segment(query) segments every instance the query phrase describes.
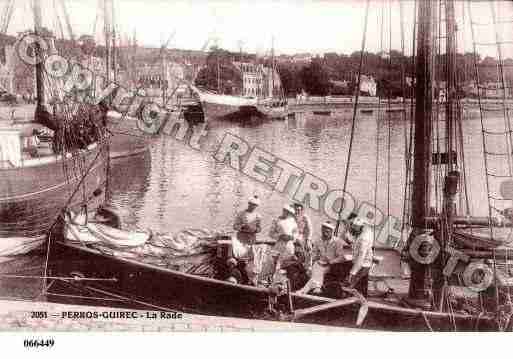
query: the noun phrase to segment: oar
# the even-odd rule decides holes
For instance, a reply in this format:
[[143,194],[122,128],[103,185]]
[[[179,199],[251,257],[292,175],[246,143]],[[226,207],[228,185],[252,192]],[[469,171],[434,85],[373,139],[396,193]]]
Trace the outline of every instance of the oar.
[[[258,240],[252,243],[252,245],[258,245],[262,244],[269,245],[275,245],[277,241],[268,239],[269,240]],[[220,239],[222,240],[217,240],[217,243],[227,243],[232,240],[230,239]],[[227,234],[222,235],[228,237],[231,235]]]
[[328,303],[326,303],[303,309],[298,309],[293,312],[293,321],[301,318],[315,313],[345,306],[350,305],[357,303],[360,303],[360,299],[356,296],[343,299]]
[[357,326],[361,326],[366,317],[368,313],[368,309],[369,309],[368,303],[365,297],[355,289],[342,286],[341,289],[346,292],[350,293],[355,297],[357,298],[360,304],[360,307],[358,313],[356,324]]

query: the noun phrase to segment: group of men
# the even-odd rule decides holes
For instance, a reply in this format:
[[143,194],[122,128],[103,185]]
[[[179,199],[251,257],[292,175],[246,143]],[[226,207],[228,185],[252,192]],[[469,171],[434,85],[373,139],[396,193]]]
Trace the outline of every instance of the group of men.
[[[322,294],[326,274],[338,272],[337,281],[342,282],[344,286],[356,289],[363,295],[367,294],[368,277],[373,261],[373,237],[372,230],[363,219],[352,213],[347,219],[343,221],[345,229],[340,237],[335,237],[335,225],[328,220],[321,225],[321,233],[319,237],[314,236],[312,224],[301,203],[295,203],[291,205],[287,204],[282,208],[282,213],[272,224],[268,235],[274,244],[273,252],[276,259],[274,271],[285,268],[291,263],[300,263],[309,277],[309,281],[297,292],[305,294],[309,293]],[[248,199],[248,207],[237,215],[233,228],[237,232],[232,242],[233,253],[235,258],[245,260],[248,277],[253,284],[257,284],[258,271],[255,266],[253,250],[258,233],[262,232],[262,218],[257,209],[260,204],[260,200],[256,195]],[[351,246],[351,251],[345,248],[345,243]],[[349,269],[340,271],[341,266]]]

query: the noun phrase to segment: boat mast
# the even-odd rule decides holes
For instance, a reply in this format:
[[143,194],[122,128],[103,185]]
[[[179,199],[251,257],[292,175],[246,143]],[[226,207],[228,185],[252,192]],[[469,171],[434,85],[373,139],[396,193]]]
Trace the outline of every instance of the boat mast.
[[[43,75],[44,67],[43,61],[38,61],[35,68],[36,85],[37,99],[37,108],[42,109],[45,104],[44,82]],[[33,4],[34,20],[34,30],[36,37],[43,36],[42,31],[42,22],[41,7],[40,0],[34,0]],[[37,56],[42,56],[43,49],[36,43]]]
[[111,53],[110,30],[109,15],[109,11],[107,3],[108,0],[103,0],[104,25],[104,30],[106,50],[105,58],[106,74],[106,80],[108,84],[110,81],[110,59]]
[[[432,108],[432,59],[433,37],[433,0],[423,0],[418,3],[418,18],[416,76],[415,97],[416,101],[415,114],[414,153],[412,200],[412,221],[413,229],[410,239],[426,231],[426,219],[429,209],[430,187],[431,147],[432,134],[431,130]],[[427,299],[426,277],[429,265],[421,264],[412,259],[411,264],[411,276],[409,290],[409,299],[422,300]]]
[[274,85],[275,87],[274,80],[274,72],[275,66],[274,47],[274,36],[272,36],[272,48],[271,52],[272,56],[272,60],[271,77],[271,86],[272,84],[271,91],[271,98],[274,98]]
[[110,0],[111,4],[111,19],[110,24],[111,22],[112,38],[112,52],[111,50],[113,73],[113,80],[116,84],[117,80],[117,58],[116,37],[116,30],[115,15],[114,0]]
[[453,142],[455,106],[455,97],[457,96],[456,85],[456,74],[455,57],[456,53],[455,34],[456,30],[455,25],[454,4],[453,0],[446,0],[445,5],[446,36],[446,68],[445,70],[447,83],[446,90],[446,134],[447,142],[448,164],[448,172],[454,171],[455,165],[453,157]]
[[217,77],[217,90],[218,94],[221,94],[221,86],[220,69],[219,48],[219,44],[218,39],[217,37],[215,41],[216,59],[216,63],[217,69],[216,73]]
[[65,3],[64,0],[60,0],[61,7],[63,12],[66,25],[70,38],[70,40],[74,42],[75,40],[75,38],[68,11]]

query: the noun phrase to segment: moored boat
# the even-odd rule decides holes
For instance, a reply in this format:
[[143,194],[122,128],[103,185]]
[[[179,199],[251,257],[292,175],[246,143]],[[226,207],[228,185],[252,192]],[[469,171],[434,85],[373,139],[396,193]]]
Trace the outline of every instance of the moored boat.
[[[75,209],[83,205],[86,198],[88,210],[95,210],[103,201],[103,188],[106,178],[107,153],[97,142],[83,150],[67,154],[64,158],[60,155],[49,154],[42,156],[21,160],[20,165],[0,168],[0,180],[3,184],[0,189],[0,239],[13,236],[35,237],[45,234],[51,226],[64,206],[68,205]],[[79,168],[89,169],[85,177]],[[81,191],[76,191],[76,187],[80,187]]]
[[[326,281],[319,296],[293,293],[294,286],[289,271],[280,272],[281,278],[250,285],[242,278],[226,275],[226,268],[230,263],[220,239],[202,259],[209,261],[209,268],[215,267],[213,273],[193,273],[175,267],[177,260],[192,260],[191,256],[170,255],[164,245],[159,252],[153,248],[144,248],[143,254],[138,251],[106,251],[95,247],[65,241],[59,233],[52,233],[49,256],[54,264],[51,269],[53,276],[62,280],[54,282],[51,289],[63,288],[101,294],[135,303],[142,303],[165,310],[171,309],[210,314],[302,321],[344,326],[362,326],[375,329],[402,330],[512,330],[510,289],[512,285],[511,271],[505,271],[506,278],[501,279],[496,267],[509,268],[508,249],[504,252],[506,261],[493,250],[465,252],[471,260],[485,258],[494,269],[480,267],[465,279],[465,269],[460,268],[454,273],[446,273],[450,258],[446,254],[452,254],[457,246],[456,205],[461,171],[465,172],[449,154],[462,138],[450,126],[457,124],[457,101],[452,90],[446,103],[447,141],[447,160],[432,161],[433,125],[432,69],[433,31],[436,11],[434,1],[418,2],[418,41],[416,69],[417,73],[415,123],[410,136],[413,140],[408,150],[414,161],[407,161],[406,184],[412,179],[412,189],[405,188],[405,217],[414,229],[407,236],[403,253],[411,264],[411,276],[407,293],[399,293],[389,286],[385,290],[372,293],[366,298],[356,291],[343,287],[344,276],[336,276],[335,281]],[[447,37],[449,65],[454,54],[454,2],[449,0],[443,3],[449,30]],[[492,218],[487,217],[486,223],[479,226],[488,228],[492,245],[496,244]],[[349,148],[352,146],[358,102],[357,94],[354,106]],[[486,270],[490,270],[492,281],[481,291],[472,292],[479,285],[485,284]],[[447,82],[449,89],[456,87],[452,67],[448,65],[450,78]],[[345,192],[351,160],[351,151],[349,150],[343,191]],[[468,215],[468,224],[478,226],[476,218]],[[422,252],[435,255],[433,261],[425,260],[427,256],[420,253],[422,243]],[[455,293],[456,289],[466,289],[468,293],[459,297]],[[431,198],[431,187],[444,189],[435,192],[436,200]],[[509,205],[510,198],[501,198],[501,207]],[[485,156],[504,156],[484,149]],[[361,64],[356,88],[360,88]],[[488,193],[490,217],[492,193]],[[335,235],[341,220],[341,207]],[[49,291],[50,297],[62,293]],[[362,48],[360,65],[366,51]],[[485,176],[489,177],[495,174],[486,171]],[[483,136],[491,134],[483,128]],[[440,257],[434,250],[442,249]],[[477,238],[465,237],[471,242]],[[498,174],[502,178],[512,176]],[[411,213],[406,213],[409,204]]]
[[[96,210],[104,202],[108,155],[104,124],[107,111],[103,105],[93,105],[75,102],[64,98],[62,81],[53,78],[45,71],[43,61],[35,65],[37,100],[34,117],[35,122],[48,128],[52,134],[50,142],[39,141],[38,134],[34,129],[28,133],[23,127],[33,128],[33,124],[24,124],[17,128],[2,131],[0,146],[0,234],[0,241],[5,240],[12,243],[18,241],[22,245],[27,242],[26,238],[39,238],[47,233],[54,224],[63,208],[85,209],[91,211]],[[41,7],[39,1],[35,1],[33,6],[35,31],[35,36],[42,36],[50,45],[46,48],[37,48],[38,53],[43,59],[56,52],[53,36],[42,29]],[[52,98],[52,106],[48,101]]]
[[287,118],[289,114],[288,105],[286,100],[280,99],[271,98],[264,100],[258,102],[257,109],[260,114],[267,118],[272,119],[277,119],[282,120]]
[[[346,297],[334,298],[296,293],[271,286],[259,287],[222,280],[213,276],[196,274],[178,270],[160,262],[150,262],[142,260],[140,256],[130,256],[117,254],[65,241],[61,239],[53,239],[50,255],[50,261],[55,264],[50,269],[51,276],[64,278],[77,277],[77,281],[68,280],[54,281],[51,290],[46,293],[51,300],[63,301],[68,294],[79,292],[91,296],[103,295],[112,298],[122,299],[133,305],[144,303],[149,307],[158,308],[162,310],[180,310],[184,312],[247,318],[262,318],[349,327],[360,327],[376,329],[403,330],[496,330],[494,318],[488,315],[477,316],[463,313],[450,313],[417,309],[407,306],[399,296],[393,294],[377,293],[375,297],[364,298],[350,293]],[[88,281],[87,278],[104,278],[104,281]]]
[[254,109],[256,114],[257,104],[257,100],[252,98],[247,98],[239,96],[225,95],[202,91],[196,88],[195,91],[200,100],[205,118],[206,120],[225,119],[236,119],[242,116],[244,116],[249,109]]

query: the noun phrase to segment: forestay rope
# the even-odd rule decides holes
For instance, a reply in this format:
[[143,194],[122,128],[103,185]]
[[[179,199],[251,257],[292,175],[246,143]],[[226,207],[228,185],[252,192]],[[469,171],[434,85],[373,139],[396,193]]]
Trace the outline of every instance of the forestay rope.
[[[366,44],[366,37],[368,20],[370,0],[367,0],[366,3],[364,24],[364,28],[363,32],[361,49],[360,58],[356,88],[355,101],[353,108],[353,113],[351,126],[350,139],[347,159],[344,178],[343,191],[343,196],[346,192],[349,172],[351,160],[352,150],[354,139],[356,119],[357,114],[359,97],[360,91],[361,80],[361,76],[363,64],[364,53]],[[337,236],[342,218],[341,218],[344,207],[344,200],[342,200],[338,214],[338,217],[335,229],[334,235]]]

